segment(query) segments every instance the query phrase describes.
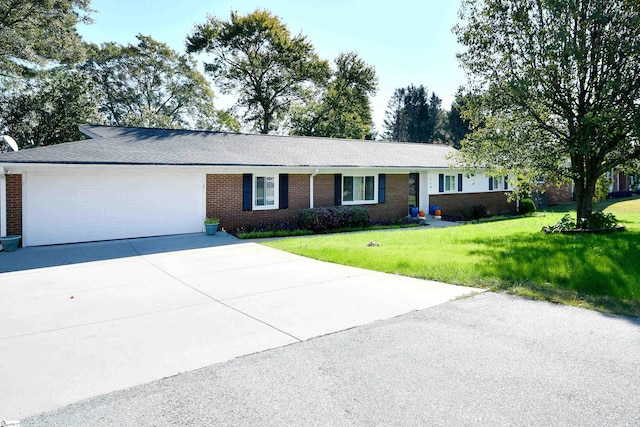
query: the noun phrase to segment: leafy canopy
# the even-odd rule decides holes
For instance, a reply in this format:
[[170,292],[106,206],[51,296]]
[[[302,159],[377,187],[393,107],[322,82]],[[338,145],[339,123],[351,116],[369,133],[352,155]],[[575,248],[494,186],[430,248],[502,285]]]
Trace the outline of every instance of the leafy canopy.
[[40,71],[34,76],[26,80],[19,79],[10,84],[6,82],[0,94],[0,133],[10,134],[21,148],[56,144],[64,142],[79,140],[83,138],[77,127],[78,123],[90,123],[98,121],[97,103],[91,95],[92,83],[78,69],[63,67]]
[[393,141],[416,142],[423,142],[434,143],[439,136],[440,123],[443,113],[441,107],[441,100],[433,91],[430,97],[426,87],[410,85],[408,87],[396,89],[387,107],[384,124],[385,131],[384,138]]
[[237,93],[236,108],[241,109],[246,123],[251,124],[262,133],[277,130],[294,101],[305,97],[313,86],[325,82],[329,76],[330,70],[328,63],[318,57],[311,43],[302,35],[292,36],[288,29],[278,17],[265,10],[257,10],[242,17],[233,11],[228,22],[209,15],[205,24],[196,25],[193,32],[187,39],[187,51],[191,53],[202,52],[209,54],[210,62],[205,63],[205,70],[212,75],[217,84],[225,94]]
[[319,94],[296,105],[292,115],[292,133],[297,135],[340,138],[360,139],[371,138],[372,120],[370,97],[376,93],[378,82],[374,67],[368,65],[354,52],[340,53],[335,62],[336,68],[331,78],[321,90]]
[[471,169],[489,165],[497,175],[515,174],[523,181],[543,176],[574,181],[578,220],[593,210],[592,202],[598,178],[607,171],[640,158],[638,131],[640,127],[640,1],[629,0],[463,0],[461,11],[462,24],[455,28],[459,42],[466,48],[458,57],[471,77],[469,89],[479,96],[467,103],[466,115],[478,129],[463,142],[462,159]]
[[91,21],[87,14],[93,11],[89,8],[90,0],[0,0],[0,75],[7,76],[13,76],[32,73],[34,68],[44,65],[50,61],[58,61],[62,63],[74,63],[82,58],[83,50],[81,39],[76,30],[76,24],[80,22],[87,23]]
[[461,149],[461,142],[470,132],[470,121],[462,116],[466,108],[467,99],[470,95],[463,95],[461,92],[457,94],[455,99],[451,106],[451,108],[447,114],[447,124],[448,138],[452,145],[457,149]]
[[207,80],[197,69],[195,62],[188,55],[180,55],[165,44],[147,36],[137,35],[138,44],[125,46],[114,43],[105,43],[100,46],[92,45],[89,50],[89,57],[83,68],[94,84],[95,92],[105,123],[121,126],[138,126],[171,128],[232,129],[238,128],[229,117],[222,112],[216,111],[213,105],[213,93]]

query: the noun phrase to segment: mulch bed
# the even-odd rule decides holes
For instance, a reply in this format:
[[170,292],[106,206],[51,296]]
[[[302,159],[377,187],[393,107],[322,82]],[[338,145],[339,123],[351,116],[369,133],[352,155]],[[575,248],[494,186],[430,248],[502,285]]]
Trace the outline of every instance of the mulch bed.
[[621,232],[626,230],[624,226],[619,226],[612,229],[580,229],[564,230],[560,233],[567,234],[603,234],[617,232]]

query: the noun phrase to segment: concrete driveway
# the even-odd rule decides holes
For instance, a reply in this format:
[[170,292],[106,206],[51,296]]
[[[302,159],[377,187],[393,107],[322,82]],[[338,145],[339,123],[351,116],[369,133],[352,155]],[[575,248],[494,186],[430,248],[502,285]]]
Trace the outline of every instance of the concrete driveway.
[[0,345],[0,420],[19,419],[94,396],[204,367],[240,356],[286,345],[433,306],[480,290],[380,273],[315,261],[252,243],[244,243],[222,232],[213,237],[200,234],[45,247],[24,248],[12,253],[0,253]]

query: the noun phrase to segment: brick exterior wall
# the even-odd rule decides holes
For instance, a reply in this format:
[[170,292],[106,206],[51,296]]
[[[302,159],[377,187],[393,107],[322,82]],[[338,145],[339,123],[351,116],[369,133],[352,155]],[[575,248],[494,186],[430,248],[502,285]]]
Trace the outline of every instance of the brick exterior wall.
[[572,190],[571,185],[567,184],[563,184],[558,187],[556,186],[546,186],[545,191],[547,198],[547,205],[551,206],[559,204],[570,203],[572,200]]
[[301,209],[309,207],[309,175],[289,175],[289,197],[287,209],[258,210],[242,211],[243,176],[239,174],[209,174],[206,178],[206,213],[208,217],[214,216],[220,218],[222,228],[231,229],[241,226],[269,224],[281,221],[293,222],[297,220]]
[[618,191],[629,191],[629,180],[627,175],[621,172],[618,172]]
[[15,175],[6,175],[6,186],[7,208],[6,212],[7,214],[7,235],[22,235],[22,175]]
[[[408,198],[409,190],[408,175],[398,175],[386,174],[386,180],[385,203],[372,205],[357,205],[367,208],[370,212],[371,220],[375,222],[385,220],[404,217],[408,214]],[[335,174],[326,174],[314,176],[314,207],[327,207],[334,206],[334,196]]]
[[[270,224],[280,221],[293,222],[298,220],[300,211],[309,207],[309,187],[310,175],[289,175],[289,205],[288,209],[242,211],[242,174],[208,174],[206,178],[206,213],[209,217],[213,216],[221,218],[221,228],[230,229],[242,226],[256,226],[262,224]],[[407,215],[408,203],[408,175],[386,175],[386,199],[384,204],[372,205],[360,205],[370,210],[372,221],[403,217]],[[314,207],[329,207],[334,205],[334,174],[325,174],[314,176]]]
[[504,191],[495,191],[497,192],[477,193],[449,194],[438,194],[429,196],[429,200],[430,206],[436,205],[440,206],[442,213],[446,215],[462,215],[463,209],[468,206],[477,205],[484,205],[491,214],[497,214],[504,211],[515,212],[515,202],[507,203],[507,197]]
[[385,203],[374,205],[362,205],[370,211],[371,220],[375,222],[383,220],[406,217],[408,213],[409,179],[408,174],[402,175],[397,175],[387,174],[386,177]]
[[314,207],[327,207],[334,206],[334,196],[335,174],[324,174],[314,176]]

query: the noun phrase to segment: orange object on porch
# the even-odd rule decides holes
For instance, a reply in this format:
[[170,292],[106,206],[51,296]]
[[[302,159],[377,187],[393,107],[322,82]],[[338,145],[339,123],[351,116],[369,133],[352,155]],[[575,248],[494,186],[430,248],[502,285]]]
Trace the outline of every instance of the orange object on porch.
[[435,212],[435,216],[441,216],[441,210],[436,210]]

